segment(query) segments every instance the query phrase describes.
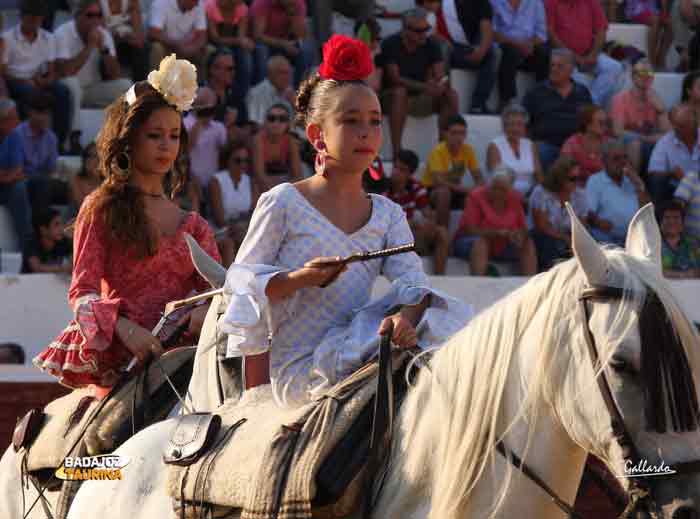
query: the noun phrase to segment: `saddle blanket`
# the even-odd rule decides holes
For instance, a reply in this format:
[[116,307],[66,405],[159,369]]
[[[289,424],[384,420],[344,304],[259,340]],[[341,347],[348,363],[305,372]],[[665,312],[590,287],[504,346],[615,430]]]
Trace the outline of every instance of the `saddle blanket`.
[[[199,507],[206,506],[213,517],[226,517],[236,508],[242,519],[310,519],[318,513],[312,509],[317,492],[316,476],[323,462],[348,431],[360,413],[376,393],[377,362],[365,366],[313,402],[299,408],[287,409],[279,407],[274,402],[270,386],[260,386],[246,392],[241,400],[232,404],[225,404],[215,411],[223,421],[217,437],[208,451],[190,466],[168,465],[167,488],[176,512],[197,515]],[[327,509],[324,517],[339,517],[347,512],[336,508],[331,514]],[[398,367],[403,359],[397,355],[393,366]],[[349,506],[347,502],[339,506]]]
[[[44,409],[45,419],[40,431],[26,453],[26,468],[31,472],[48,469],[57,469],[68,455],[96,455],[110,453],[131,436],[133,402],[136,393],[135,409],[142,409],[144,405],[143,384],[143,375],[137,375],[128,381],[110,397],[93,421],[87,425],[100,402],[93,397],[90,388],[77,389],[68,394],[49,403]],[[167,373],[180,392],[184,393],[191,376],[195,347],[171,349],[158,359],[162,371],[153,363],[148,371],[146,385],[148,405],[150,412],[147,423],[141,424],[141,427],[165,418],[178,400],[164,377],[163,372]]]

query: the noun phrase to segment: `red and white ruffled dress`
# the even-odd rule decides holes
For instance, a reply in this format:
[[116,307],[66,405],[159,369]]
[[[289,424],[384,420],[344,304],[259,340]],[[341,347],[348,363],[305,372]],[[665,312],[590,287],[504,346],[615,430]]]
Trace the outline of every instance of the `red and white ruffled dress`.
[[191,234],[207,253],[220,262],[220,257],[212,231],[206,221],[196,213],[187,213],[174,236],[161,236],[156,254],[150,257],[138,259],[132,250],[112,238],[100,216],[86,217],[81,213],[78,217],[74,235],[74,252],[73,275],[68,295],[69,302],[76,318],[33,361],[34,365],[56,377],[61,384],[74,388],[90,385],[109,386],[114,384],[133,356],[116,335],[115,329],[118,318],[123,316],[149,330],[156,325],[167,302],[184,298],[194,291],[202,291],[208,289],[208,283],[195,271],[183,233]]

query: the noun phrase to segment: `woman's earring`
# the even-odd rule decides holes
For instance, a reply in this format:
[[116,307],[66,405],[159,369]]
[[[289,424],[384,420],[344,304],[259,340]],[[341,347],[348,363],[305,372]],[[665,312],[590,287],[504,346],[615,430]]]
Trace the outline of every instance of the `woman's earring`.
[[131,168],[131,160],[129,155],[127,151],[123,151],[116,156],[115,163],[115,171],[117,175],[125,179],[129,177],[130,172]]
[[317,152],[315,160],[315,173],[325,177],[326,167],[327,153],[325,143],[320,140],[316,142],[316,148]]

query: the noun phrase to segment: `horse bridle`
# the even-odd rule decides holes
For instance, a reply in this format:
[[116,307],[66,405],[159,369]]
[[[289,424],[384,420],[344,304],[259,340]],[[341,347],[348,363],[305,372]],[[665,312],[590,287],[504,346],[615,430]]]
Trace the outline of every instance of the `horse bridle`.
[[[611,389],[602,367],[595,338],[590,327],[590,313],[588,301],[598,301],[619,300],[624,297],[624,289],[615,287],[600,285],[594,285],[584,289],[578,299],[585,339],[600,392],[607,408],[613,433],[620,447],[626,465],[637,466],[643,461],[631,435],[626,427],[620,410],[614,399]],[[524,462],[500,441],[496,446],[498,451],[505,457],[529,479],[539,486],[568,517],[582,519],[569,504],[563,500]],[[655,505],[651,486],[646,478],[630,478],[629,493],[629,504],[620,517],[630,517],[637,511],[643,509],[651,511]],[[669,477],[692,474],[700,472],[700,459],[672,465],[674,472],[659,477]]]

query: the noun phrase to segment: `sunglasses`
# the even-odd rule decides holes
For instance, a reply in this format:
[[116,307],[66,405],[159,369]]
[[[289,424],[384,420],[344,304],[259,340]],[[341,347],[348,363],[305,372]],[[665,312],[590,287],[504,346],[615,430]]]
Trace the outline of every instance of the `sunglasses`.
[[102,12],[90,11],[84,12],[84,16],[91,19],[101,19],[103,16]]
[[431,30],[430,26],[423,27],[417,28],[419,27],[412,27],[408,26],[407,28],[412,32],[419,34],[427,33]]
[[289,122],[289,118],[290,117],[281,115],[279,116],[272,115],[268,115],[267,117],[267,121],[271,123],[279,122],[280,123],[284,123]]
[[580,177],[577,175],[572,175],[567,177],[567,179],[571,182],[576,182],[578,181]]
[[233,163],[240,165],[248,164],[250,161],[250,159],[246,157],[235,157],[231,159]]

